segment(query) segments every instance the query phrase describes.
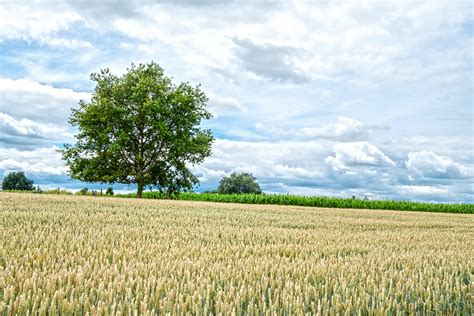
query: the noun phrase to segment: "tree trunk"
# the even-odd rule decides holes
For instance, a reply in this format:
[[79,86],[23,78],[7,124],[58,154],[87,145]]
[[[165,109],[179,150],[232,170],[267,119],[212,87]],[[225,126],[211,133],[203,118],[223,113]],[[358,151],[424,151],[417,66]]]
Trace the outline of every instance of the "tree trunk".
[[137,184],[138,188],[137,189],[137,198],[142,198],[142,194],[143,190],[144,187],[143,182],[139,181]]

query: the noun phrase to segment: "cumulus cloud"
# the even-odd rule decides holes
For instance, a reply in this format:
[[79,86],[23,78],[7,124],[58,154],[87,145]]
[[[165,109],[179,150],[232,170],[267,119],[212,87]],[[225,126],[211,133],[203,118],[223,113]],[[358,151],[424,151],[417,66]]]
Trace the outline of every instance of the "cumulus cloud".
[[472,176],[472,170],[455,161],[450,157],[439,155],[431,151],[421,151],[417,152],[410,152],[406,161],[405,164],[407,168],[415,178],[417,177],[449,179],[462,178]]
[[82,17],[78,14],[65,8],[60,2],[26,2],[22,3],[17,2],[3,1],[0,7],[0,38],[9,39],[15,39],[19,38],[30,39],[35,39],[55,33],[68,28],[73,23],[81,21]]
[[0,102],[2,106],[2,112],[11,117],[28,119],[40,123],[52,123],[63,126],[67,124],[68,117],[69,117],[71,108],[76,107],[80,99],[89,100],[91,96],[91,93],[81,92],[77,92],[71,89],[59,88],[43,84],[27,79],[13,79],[0,77]]
[[206,160],[202,165],[195,167],[198,169],[203,168],[202,174],[206,174],[206,169],[211,170],[218,170],[228,175],[232,172],[251,172],[257,177],[263,180],[275,179],[273,181],[279,181],[283,179],[292,179],[317,178],[322,176],[319,164],[315,157],[319,156],[322,160],[324,149],[322,145],[314,142],[290,142],[286,141],[278,142],[257,142],[235,141],[221,139],[217,139],[214,144],[212,156]]
[[93,48],[92,44],[88,41],[72,39],[59,38],[43,37],[39,37],[39,42],[46,45],[57,48],[68,48],[72,49],[85,48]]
[[252,172],[266,192],[287,192],[312,195],[327,195],[345,197],[355,196],[360,197],[369,196],[370,199],[405,199],[439,201],[464,201],[474,198],[474,193],[464,186],[449,182],[442,184],[407,179],[406,166],[397,164],[377,147],[367,142],[339,143],[330,147],[312,140],[304,141],[234,141],[222,139],[217,139],[213,147],[213,154],[200,165],[194,166],[193,170],[202,183],[201,189],[206,190],[216,188],[220,179],[234,172]]
[[336,156],[329,156],[325,158],[325,163],[336,171],[347,169],[352,166],[362,166],[385,167],[395,167],[395,162],[388,157],[379,149],[375,146],[365,141],[360,142],[342,143],[333,146],[333,150]]
[[32,121],[24,118],[20,120],[17,120],[7,114],[0,112],[0,125],[4,133],[9,135],[18,136],[39,138],[56,139],[62,140],[69,139],[74,136],[65,129],[66,128],[56,126],[52,124],[43,124]]
[[140,17],[145,9],[149,7],[149,1],[131,0],[117,0],[113,2],[98,2],[92,3],[79,1],[69,0],[64,2],[88,22],[98,25],[105,25],[115,18],[121,18]]
[[397,188],[402,196],[406,196],[427,195],[438,195],[442,194],[445,195],[449,193],[449,189],[440,187],[424,185],[401,185],[397,187]]
[[[463,70],[463,63],[471,57],[471,47],[469,41],[458,41],[454,43],[461,51],[447,50],[438,55],[425,47],[435,40],[448,37],[459,30],[472,19],[470,1],[441,2],[425,0],[414,3],[407,1],[381,1],[367,2],[362,6],[357,2],[331,2],[319,5],[312,2],[239,3],[234,1],[216,4],[211,1],[198,5],[188,1],[177,3],[152,3],[148,1],[91,2],[66,1],[59,3],[55,1],[32,2],[19,4],[6,2],[0,9],[0,37],[9,39],[24,38],[38,38],[69,30],[74,23],[82,23],[93,31],[118,31],[129,37],[145,41],[153,49],[153,43],[166,45],[182,57],[205,63],[216,61],[214,65],[229,69],[235,54],[245,69],[261,77],[278,82],[302,83],[311,78],[343,78],[348,74],[352,75],[349,82],[359,84],[377,84],[381,81],[412,81],[416,79],[443,78],[432,74],[453,67]],[[461,58],[455,60],[445,55]]]
[[263,123],[259,123],[255,126],[257,130],[265,133],[280,136],[291,136],[299,138],[312,139],[324,139],[340,141],[349,141],[366,140],[369,136],[370,130],[383,128],[385,129],[388,127],[376,126],[368,126],[355,119],[347,117],[339,117],[336,123],[328,124],[321,127],[306,127],[295,129],[290,129],[286,130],[282,128],[274,127],[266,127]]
[[236,46],[235,51],[237,57],[245,69],[263,78],[278,82],[287,83],[299,84],[309,81],[308,77],[298,65],[298,58],[301,53],[301,49],[294,47],[274,45],[265,43],[261,44],[257,44],[248,39],[238,39],[234,38],[233,41]]
[[22,151],[15,148],[3,148],[0,152],[0,169],[5,173],[11,171],[22,171],[26,173],[33,174],[65,175],[68,170],[61,159],[61,155],[56,151],[60,148],[54,146],[53,147],[43,148],[27,151]]
[[236,99],[232,97],[225,97],[219,96],[212,92],[206,92],[209,99],[207,105],[211,112],[216,118],[220,114],[226,113],[239,112],[246,112],[247,108]]
[[[4,2],[0,8],[0,41],[2,45],[1,75],[16,79],[0,78],[0,99],[3,124],[0,139],[12,149],[45,147],[50,148],[56,129],[65,129],[71,106],[75,107],[79,99],[90,99],[90,94],[74,90],[91,88],[87,74],[107,66],[115,72],[122,72],[132,62],[145,62],[155,59],[178,80],[198,83],[217,94],[210,95],[209,108],[220,118],[207,122],[217,135],[235,140],[216,140],[213,156],[197,169],[204,185],[214,185],[217,180],[235,170],[254,172],[268,190],[283,192],[304,192],[308,194],[370,194],[393,198],[408,196],[409,192],[427,199],[472,200],[472,120],[471,96],[472,42],[470,27],[472,23],[472,4],[468,1],[370,1],[361,5],[359,1],[311,2],[224,2],[206,1],[197,5],[188,1],[172,2],[126,1],[104,2],[46,1]],[[41,165],[16,159],[17,152],[2,149],[4,167],[43,170],[60,166],[43,159]],[[367,122],[377,122],[382,119],[393,127],[389,134],[381,130],[376,134]],[[313,126],[314,118],[342,116],[336,121]],[[419,154],[422,150],[442,153],[447,156]],[[269,139],[274,141],[243,142],[238,139]],[[410,136],[422,134],[423,138],[407,140]],[[386,142],[387,137],[392,137],[394,142]]]
[[301,129],[299,132],[302,136],[313,138],[327,138],[332,139],[351,140],[364,139],[368,136],[367,134],[368,128],[361,122],[357,120],[351,118],[345,117],[339,117],[337,123],[327,125],[320,128],[313,128],[309,127]]

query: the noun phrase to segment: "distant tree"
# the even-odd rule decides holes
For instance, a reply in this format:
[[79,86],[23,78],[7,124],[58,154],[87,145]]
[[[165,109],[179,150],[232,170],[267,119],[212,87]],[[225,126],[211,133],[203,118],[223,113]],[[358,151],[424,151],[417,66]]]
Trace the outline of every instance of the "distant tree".
[[113,188],[112,187],[108,187],[105,194],[108,195],[113,196],[114,194]]
[[5,176],[2,182],[2,189],[5,190],[25,190],[30,191],[34,190],[33,181],[33,180],[28,179],[24,173],[25,172],[11,172]]
[[261,189],[259,185],[256,181],[256,178],[250,173],[233,173],[228,177],[226,177],[220,180],[217,190],[218,194],[236,194],[247,193],[260,194],[262,193]]
[[208,194],[217,194],[218,193],[217,190],[206,190],[201,193]]
[[85,188],[80,189],[80,192],[79,190],[80,195],[87,195],[87,194],[89,190],[87,187],[83,187]]
[[185,189],[191,189],[198,181],[197,177],[191,173],[189,166],[200,163],[211,154],[211,146],[213,139],[211,131],[199,128],[201,120],[212,118],[211,114],[205,109],[207,98],[199,86],[193,87],[186,82],[176,86],[157,63],[132,65],[123,76],[112,75],[107,68],[91,75],[91,79],[97,83],[90,103],[81,100],[77,109],[73,109],[69,122],[78,128],[77,141],[75,145],[65,145],[65,149],[61,151],[70,171],[70,177],[90,182],[137,184],[137,197],[141,197],[145,186],[156,186],[162,191],[167,191],[167,196]]

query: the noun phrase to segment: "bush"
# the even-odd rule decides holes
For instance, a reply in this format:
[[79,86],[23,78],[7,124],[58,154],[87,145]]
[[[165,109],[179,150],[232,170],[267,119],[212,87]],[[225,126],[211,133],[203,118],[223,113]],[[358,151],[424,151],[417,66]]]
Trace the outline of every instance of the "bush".
[[217,190],[218,194],[240,194],[244,193],[249,194],[260,194],[262,193],[261,189],[259,185],[256,181],[256,178],[250,173],[242,173],[238,174],[233,172],[229,177],[226,177],[220,180]]
[[46,190],[42,193],[47,194],[54,194],[59,195],[57,194],[64,195],[72,195],[73,193],[64,189],[63,190],[55,189],[49,189],[51,190]]
[[105,195],[113,196],[114,194],[113,188],[112,187],[108,187],[106,191]]
[[25,172],[12,172],[7,175],[4,178],[2,182],[2,189],[5,190],[15,190],[30,191],[34,190],[33,184],[33,180],[28,179],[24,173]]
[[87,187],[83,188],[79,191],[80,196],[81,195],[87,195],[88,191],[89,191]]

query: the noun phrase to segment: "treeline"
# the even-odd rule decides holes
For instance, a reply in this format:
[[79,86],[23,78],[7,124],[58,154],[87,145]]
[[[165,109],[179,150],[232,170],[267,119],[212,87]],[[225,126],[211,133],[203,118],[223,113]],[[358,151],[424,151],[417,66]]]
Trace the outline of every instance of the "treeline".
[[[231,203],[285,205],[334,208],[372,209],[387,210],[414,211],[452,213],[459,213],[474,214],[474,204],[445,204],[405,201],[383,200],[372,200],[349,198],[339,198],[319,196],[303,196],[276,194],[227,194],[205,193],[194,193],[184,192],[174,196],[174,198],[180,200],[218,202]],[[162,199],[166,198],[165,193],[155,192],[143,192],[143,198],[154,199]],[[126,197],[133,198],[137,196],[134,192],[129,194],[118,194],[117,197]]]
[[96,196],[113,196],[114,192],[112,187],[110,187],[105,190],[101,189],[97,190],[90,190],[86,187],[74,192],[59,188],[55,189],[50,189],[46,190],[42,189],[38,186],[28,190],[2,190],[4,191],[18,193],[24,193],[45,194],[68,195],[73,195]]

